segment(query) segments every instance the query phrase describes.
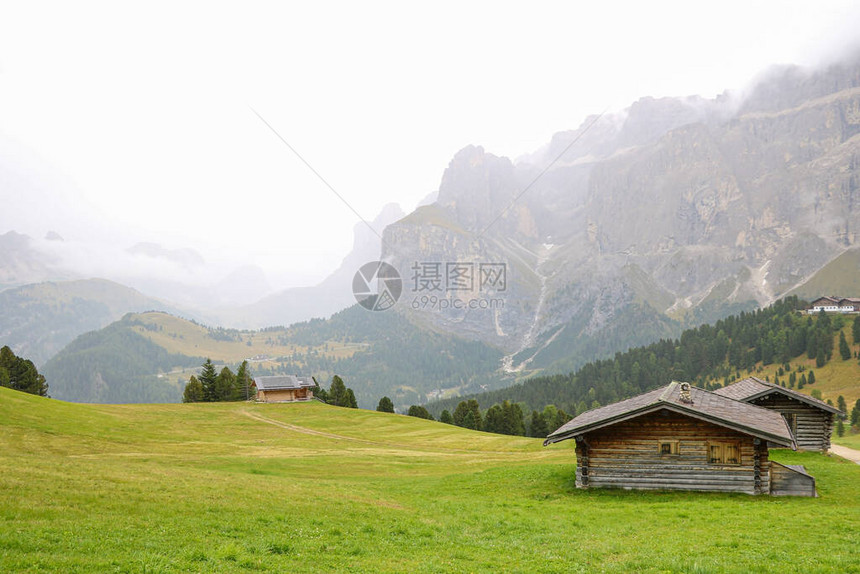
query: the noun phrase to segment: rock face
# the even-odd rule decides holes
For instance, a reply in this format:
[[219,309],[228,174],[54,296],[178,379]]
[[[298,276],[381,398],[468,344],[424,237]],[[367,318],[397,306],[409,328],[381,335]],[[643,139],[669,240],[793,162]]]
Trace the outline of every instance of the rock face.
[[[565,368],[656,336],[671,335],[684,325],[763,305],[793,290],[857,242],[860,214],[860,57],[815,72],[787,67],[771,71],[743,98],[643,98],[622,113],[587,120],[576,130],[558,133],[545,148],[515,163],[471,145],[456,154],[444,174],[436,203],[419,209],[386,229],[383,253],[402,271],[405,293],[397,308],[419,322],[506,348],[509,372],[553,364],[563,357]],[[471,289],[420,290],[426,263],[472,264],[476,275]],[[505,264],[506,288],[480,288],[479,264]],[[475,299],[502,301],[493,308],[454,308]],[[428,309],[421,298],[430,294],[445,302]]]

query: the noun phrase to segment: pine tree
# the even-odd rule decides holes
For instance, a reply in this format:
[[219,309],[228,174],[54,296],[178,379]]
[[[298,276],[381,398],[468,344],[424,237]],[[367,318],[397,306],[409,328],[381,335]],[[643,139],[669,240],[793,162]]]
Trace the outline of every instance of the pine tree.
[[837,408],[844,413],[847,413],[847,405],[845,400],[843,396],[839,395],[837,399]]
[[504,415],[502,408],[499,404],[495,404],[486,411],[484,418],[483,430],[486,432],[495,433],[499,433],[501,434],[505,424],[504,421]]
[[6,369],[7,371],[11,369],[17,359],[17,356],[13,352],[9,346],[3,346],[0,350],[0,368]]
[[247,360],[242,362],[237,371],[236,378],[236,385],[237,395],[236,400],[248,400],[252,397],[250,395],[251,379],[248,370],[248,365]]
[[478,430],[482,425],[481,420],[477,419],[472,411],[467,411],[465,414],[461,425],[456,425],[467,429]]
[[236,381],[236,377],[229,368],[225,366],[216,378],[215,387],[215,401],[229,401],[237,399]]
[[819,346],[817,355],[816,356],[816,367],[820,368],[826,364],[827,360],[827,356],[825,348],[823,346]]
[[328,403],[335,406],[347,406],[348,399],[346,391],[346,387],[342,379],[337,375],[333,375],[330,389],[328,393]]
[[453,425],[453,418],[451,413],[446,409],[441,412],[440,416],[439,421],[443,423]]
[[503,420],[503,424],[500,433],[515,436],[521,436],[525,435],[525,427],[523,413],[520,405],[506,400],[501,404]]
[[852,338],[854,345],[860,345],[860,316],[856,316],[854,320],[852,326]]
[[818,353],[818,340],[817,331],[813,331],[807,338],[807,355],[810,360],[815,359]]
[[837,424],[836,426],[837,436],[842,437],[845,433],[845,429],[843,421],[841,417],[837,418]]
[[851,413],[851,417],[850,421],[852,426],[860,425],[860,399],[857,399]]
[[[479,404],[474,398],[467,401],[461,401],[457,406],[453,414],[454,425],[475,430],[479,430],[483,427]],[[472,415],[467,417],[468,414]]]
[[381,412],[394,413],[394,407],[393,403],[389,397],[383,396],[380,400],[376,409],[377,411]]
[[547,422],[542,413],[535,410],[533,410],[530,418],[528,435],[532,437],[546,437],[549,433]]
[[345,407],[349,408],[353,408],[358,409],[358,404],[356,398],[352,389],[350,388],[346,388],[346,394]]
[[217,395],[216,382],[217,384],[217,374],[214,365],[208,357],[202,366],[198,377],[203,389],[203,400],[209,402],[218,400]]
[[44,376],[39,373],[32,361],[15,355],[7,345],[0,349],[0,385],[31,394],[42,396],[47,396],[48,386]]
[[548,434],[562,426],[572,418],[562,410],[557,408],[555,405],[550,404],[545,407],[542,413],[543,418],[546,421]]
[[810,370],[807,379],[807,384],[811,385],[815,383],[816,379],[815,378],[815,374],[813,370]]
[[327,390],[323,387],[316,381],[315,377],[311,377],[315,385],[312,390],[314,397],[327,404],[330,404]]
[[839,349],[842,360],[847,360],[851,359],[851,351],[845,336],[844,331],[840,331],[839,340]]
[[204,392],[203,387],[199,380],[193,375],[192,375],[185,387],[183,395],[183,402],[187,403],[196,402],[201,402],[204,398]]

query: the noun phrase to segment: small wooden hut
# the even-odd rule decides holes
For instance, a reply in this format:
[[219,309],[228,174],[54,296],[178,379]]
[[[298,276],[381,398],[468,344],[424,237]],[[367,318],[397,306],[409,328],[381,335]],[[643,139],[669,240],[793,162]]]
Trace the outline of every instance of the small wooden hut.
[[759,406],[779,412],[785,418],[794,437],[798,449],[825,452],[830,448],[830,443],[835,417],[846,414],[823,401],[796,391],[782,387],[754,377],[750,377],[714,391],[720,395]]
[[284,376],[262,376],[254,378],[254,384],[257,390],[257,401],[264,402],[290,402],[311,400],[313,396],[313,389],[317,384],[309,377],[300,377],[292,375]]
[[686,383],[673,382],[668,385],[626,400],[582,413],[548,436],[545,445],[569,439],[576,440],[576,485],[581,488],[612,487],[631,489],[665,489],[815,496],[815,480],[801,468],[784,466],[768,459],[768,443],[793,448],[794,440],[785,420],[779,413],[693,387]]

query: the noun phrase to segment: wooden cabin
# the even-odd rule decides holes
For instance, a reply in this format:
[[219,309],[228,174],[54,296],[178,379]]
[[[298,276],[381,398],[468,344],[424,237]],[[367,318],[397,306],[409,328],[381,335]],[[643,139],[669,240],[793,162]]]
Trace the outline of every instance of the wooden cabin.
[[714,391],[720,395],[776,411],[784,416],[793,434],[798,449],[825,452],[829,449],[832,432],[836,415],[841,417],[846,414],[823,401],[796,391],[782,387],[754,377],[750,377]]
[[576,441],[576,485],[580,488],[662,489],[815,496],[815,480],[801,468],[785,466],[769,460],[768,444],[794,448],[794,440],[785,420],[779,413],[690,386],[686,383],[673,382],[668,385],[632,398],[582,413],[549,435],[543,445],[571,439]]
[[309,377],[300,377],[293,375],[285,376],[262,376],[254,378],[254,384],[257,390],[257,402],[287,402],[304,401],[313,399],[313,389],[317,384]]

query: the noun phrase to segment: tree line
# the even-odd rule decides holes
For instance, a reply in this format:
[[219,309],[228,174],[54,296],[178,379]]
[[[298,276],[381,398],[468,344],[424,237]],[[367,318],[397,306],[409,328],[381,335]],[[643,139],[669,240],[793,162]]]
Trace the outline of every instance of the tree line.
[[[439,422],[470,429],[499,434],[518,436],[544,437],[571,419],[569,415],[554,405],[546,405],[542,411],[534,410],[526,417],[521,404],[507,400],[493,405],[482,413],[478,401],[474,399],[460,401],[452,413],[447,409],[443,409],[439,416]],[[429,420],[437,420],[424,405],[411,405],[407,411],[406,415]],[[395,413],[393,404],[389,397],[382,397],[377,407],[377,411]]]
[[251,396],[251,381],[247,361],[242,361],[235,374],[226,366],[222,368],[220,372],[216,372],[216,368],[208,357],[203,364],[198,375],[192,375],[185,387],[183,395],[183,402],[215,402],[249,400]]
[[358,408],[358,404],[353,389],[346,387],[344,382],[340,376],[334,374],[328,392],[317,383],[316,379],[313,379],[316,384],[314,391],[314,396],[323,402],[330,405],[351,408]]
[[[238,368],[235,375],[228,366],[224,366],[219,373],[214,365],[208,357],[197,375],[192,375],[185,387],[183,395],[183,402],[215,402],[248,400],[256,398],[256,390],[252,390],[253,380],[250,375],[247,360],[243,361]],[[313,389],[314,397],[327,404],[351,408],[359,408],[353,389],[347,387],[340,376],[334,374],[329,391],[322,388],[314,378],[315,385]]]
[[[615,402],[661,386],[672,380],[688,381],[700,387],[712,390],[743,378],[742,371],[750,374],[769,364],[780,364],[774,383],[802,388],[815,382],[815,372],[801,367],[793,370],[788,361],[804,356],[814,361],[818,368],[834,359],[834,338],[849,321],[853,321],[851,332],[854,345],[860,344],[860,319],[822,313],[812,316],[805,314],[807,303],[792,295],[760,310],[741,313],[718,321],[712,325],[704,325],[684,331],[678,339],[662,339],[652,344],[616,353],[613,358],[589,362],[574,372],[536,377],[514,386],[490,392],[429,403],[426,407],[430,413],[441,415],[441,411],[454,408],[458,400],[475,399],[483,408],[508,401],[521,404],[524,409],[539,409],[552,404],[575,415],[589,409]],[[853,360],[853,355],[844,334],[840,333],[838,346],[839,360]]]

